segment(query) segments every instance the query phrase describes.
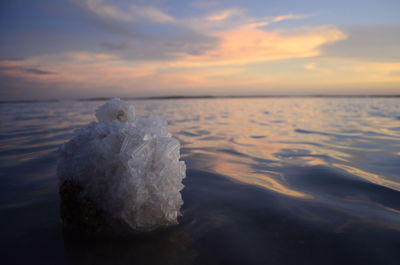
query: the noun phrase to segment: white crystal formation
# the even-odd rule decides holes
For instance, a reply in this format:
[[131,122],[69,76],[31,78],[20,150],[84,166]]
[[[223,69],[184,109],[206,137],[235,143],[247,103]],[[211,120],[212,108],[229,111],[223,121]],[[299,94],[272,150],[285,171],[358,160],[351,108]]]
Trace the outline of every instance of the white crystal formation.
[[61,147],[61,156],[58,166],[58,175],[61,181],[71,181],[83,187],[84,195],[88,197],[112,219],[122,221],[135,231],[150,231],[165,226],[176,224],[183,202],[180,191],[184,188],[182,181],[185,176],[186,167],[184,162],[180,160],[180,143],[167,132],[167,122],[164,118],[156,116],[140,117],[135,117],[134,106],[123,102],[119,99],[113,99],[97,109],[96,114],[98,122],[94,122],[81,129],[77,130],[74,138]]

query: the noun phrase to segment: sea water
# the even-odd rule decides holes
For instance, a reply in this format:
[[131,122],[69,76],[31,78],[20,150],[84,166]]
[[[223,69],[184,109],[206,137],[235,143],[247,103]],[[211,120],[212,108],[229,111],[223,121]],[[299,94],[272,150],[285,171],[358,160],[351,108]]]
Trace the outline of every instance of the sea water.
[[74,136],[74,131],[95,120],[94,112],[105,101],[73,101],[0,104],[0,242],[3,253],[0,262],[4,264],[24,264],[32,262],[43,264],[314,264],[399,264],[400,255],[400,98],[329,98],[305,97],[301,98],[258,98],[147,100],[129,101],[136,106],[136,116],[158,115],[168,119],[168,131],[181,142],[182,160],[187,164],[187,176],[184,181],[182,215],[178,225],[143,236],[123,238],[90,239],[63,228],[59,213],[58,181],[56,171],[59,147]]

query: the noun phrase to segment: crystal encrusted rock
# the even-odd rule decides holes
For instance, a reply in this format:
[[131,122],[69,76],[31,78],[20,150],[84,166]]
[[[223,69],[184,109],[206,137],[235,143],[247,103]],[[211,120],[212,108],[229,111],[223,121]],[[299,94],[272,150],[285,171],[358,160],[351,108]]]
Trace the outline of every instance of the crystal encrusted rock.
[[135,232],[151,231],[158,228],[176,224],[183,201],[180,192],[183,188],[182,180],[185,176],[186,167],[184,162],[180,160],[180,143],[167,132],[167,120],[159,116],[136,117],[134,106],[123,102],[119,99],[113,99],[97,109],[96,114],[98,122],[93,122],[81,129],[77,130],[73,139],[63,145],[60,149],[60,159],[58,165],[58,176],[60,180],[61,217],[66,225],[76,226],[89,233],[97,233],[113,231],[125,226]]

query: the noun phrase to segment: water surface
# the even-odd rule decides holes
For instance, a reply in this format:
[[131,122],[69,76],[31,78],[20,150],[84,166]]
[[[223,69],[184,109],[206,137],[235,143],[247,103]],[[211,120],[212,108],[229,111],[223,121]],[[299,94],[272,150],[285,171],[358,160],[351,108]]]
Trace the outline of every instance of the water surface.
[[75,130],[94,120],[94,111],[103,101],[12,104],[0,104],[0,226],[1,244],[6,264],[23,264],[30,262],[41,264],[311,264],[399,264],[400,254],[400,98],[242,98],[236,99],[150,100],[134,101],[138,115],[161,115],[168,119],[170,132],[182,142],[182,159],[189,165],[185,181],[183,215],[178,226],[144,236],[119,239],[91,240],[63,229],[58,212],[58,184],[55,172],[57,160],[57,148],[72,137]]

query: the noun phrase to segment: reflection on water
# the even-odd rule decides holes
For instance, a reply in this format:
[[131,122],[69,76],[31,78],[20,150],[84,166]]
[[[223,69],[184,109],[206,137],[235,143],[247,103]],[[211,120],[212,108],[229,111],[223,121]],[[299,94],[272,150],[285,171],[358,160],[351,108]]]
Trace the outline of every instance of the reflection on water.
[[[118,259],[120,265],[135,262],[144,263],[154,250],[160,258],[149,259],[146,264],[179,263],[184,264],[257,263],[292,264],[297,259],[307,259],[310,264],[375,264],[395,264],[398,260],[400,221],[400,100],[396,98],[262,98],[258,99],[215,99],[134,101],[139,115],[162,115],[168,119],[171,133],[181,140],[183,157],[188,166],[188,175],[183,193],[185,204],[181,224],[173,229],[143,239],[128,239],[122,243],[113,241],[90,243],[67,235],[62,242],[53,236],[62,234],[59,226],[57,184],[55,176],[56,150],[64,142],[72,137],[74,130],[94,120],[93,112],[103,102],[68,102],[0,105],[0,167],[0,212],[2,243],[19,248],[24,241],[30,248],[34,238],[47,248],[55,248],[59,258],[57,262],[71,259],[75,263],[106,264]],[[44,227],[51,230],[45,237],[39,236]],[[106,253],[107,259],[95,260],[99,253]]]
[[[199,153],[206,155],[213,161],[212,171],[250,183],[262,186],[287,195],[300,196],[299,192],[286,192],[294,188],[283,178],[281,169],[291,165],[305,166],[322,165],[343,170],[363,179],[399,191],[398,173],[400,161],[398,153],[400,149],[400,123],[396,116],[400,113],[399,99],[303,99],[243,99],[191,101],[178,104],[180,111],[167,111],[166,115],[172,123],[171,128],[183,142],[188,154]],[[154,107],[152,110],[160,114],[165,113],[166,109]]]

